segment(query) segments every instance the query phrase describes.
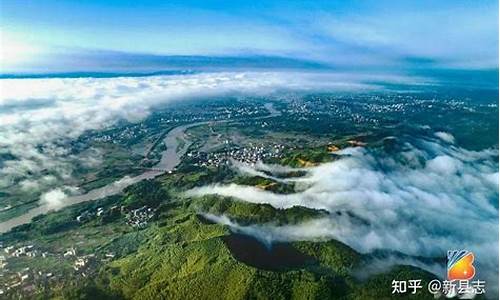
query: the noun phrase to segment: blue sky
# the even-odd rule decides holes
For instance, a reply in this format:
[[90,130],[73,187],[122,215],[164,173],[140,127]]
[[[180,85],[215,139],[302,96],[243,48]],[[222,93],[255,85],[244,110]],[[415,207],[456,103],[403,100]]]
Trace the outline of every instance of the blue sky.
[[457,0],[423,1],[211,1],[28,1],[3,0],[1,4],[2,72],[40,70],[46,71],[120,69],[160,69],[168,66],[158,62],[164,56],[178,55],[227,56],[232,58],[254,56],[283,57],[304,61],[312,61],[331,66],[353,68],[403,68],[424,66],[466,69],[489,69],[498,67],[498,1],[461,1]]

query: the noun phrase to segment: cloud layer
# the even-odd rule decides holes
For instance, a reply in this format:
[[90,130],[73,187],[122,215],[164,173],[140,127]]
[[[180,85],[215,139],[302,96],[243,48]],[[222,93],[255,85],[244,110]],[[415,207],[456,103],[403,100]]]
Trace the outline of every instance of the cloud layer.
[[[339,158],[333,162],[310,168],[306,177],[286,179],[298,182],[308,187],[302,191],[292,194],[277,194],[257,188],[232,184],[206,186],[189,191],[187,195],[196,196],[215,194],[253,203],[267,203],[277,208],[290,208],[294,206],[301,206],[330,211],[330,216],[305,223],[278,227],[271,224],[265,224],[243,227],[222,216],[208,216],[213,220],[230,226],[239,231],[254,235],[268,243],[275,241],[323,239],[338,239],[364,254],[377,250],[392,250],[415,256],[444,257],[449,249],[469,249],[476,253],[480,273],[494,279],[498,270],[498,150],[469,151],[438,140],[413,140],[405,143],[401,151],[389,154],[381,150],[368,150],[364,148],[347,148],[337,152]],[[439,136],[449,138],[449,134]]]
[[[76,139],[87,130],[98,130],[110,126],[120,120],[135,122],[142,120],[148,116],[154,107],[193,97],[208,97],[229,94],[266,94],[283,89],[304,91],[322,89],[347,91],[356,90],[372,90],[380,87],[363,82],[380,78],[346,74],[289,73],[270,72],[224,73],[211,73],[168,76],[99,78],[53,78],[31,79],[0,79],[0,169],[0,188],[5,189],[18,184],[22,192],[43,192],[60,186],[64,182],[70,180],[76,165],[98,166],[103,157],[98,149],[90,149],[83,153],[75,153],[67,147],[67,142]],[[392,82],[413,82],[413,78],[393,76],[384,78]]]

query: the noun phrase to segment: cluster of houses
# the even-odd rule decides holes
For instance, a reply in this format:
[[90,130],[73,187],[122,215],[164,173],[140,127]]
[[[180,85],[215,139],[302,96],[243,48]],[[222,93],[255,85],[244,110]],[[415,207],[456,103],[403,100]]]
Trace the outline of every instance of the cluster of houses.
[[95,210],[87,210],[82,213],[76,217],[76,220],[81,223],[87,222],[91,220],[96,217],[99,217],[105,214],[111,213],[118,212],[125,216],[126,223],[131,226],[137,228],[143,228],[147,226],[150,219],[154,216],[155,211],[152,207],[145,206],[135,209],[130,210],[126,210],[124,206],[120,207],[116,205],[106,209],[100,207]]
[[[35,285],[30,282],[33,276],[33,275],[29,267],[27,267],[17,272],[13,273],[7,278],[7,282],[0,288],[0,295],[6,294],[9,290],[19,288],[26,292],[30,292],[35,290]],[[41,271],[39,275],[42,275]]]
[[126,126],[126,127],[115,130],[99,133],[97,133],[92,137],[94,141],[101,142],[108,142],[116,144],[128,144],[130,141],[140,137],[152,135],[158,126],[169,124],[186,123],[196,122],[210,120],[224,120],[234,118],[251,117],[263,113],[263,108],[259,106],[248,106],[236,105],[234,106],[226,106],[218,108],[208,109],[208,110],[204,107],[203,111],[186,114],[182,112],[171,113],[165,112],[162,116],[150,121]]
[[23,257],[34,258],[40,255],[41,258],[52,257],[58,258],[62,260],[71,262],[76,275],[87,277],[95,268],[100,260],[102,262],[107,262],[115,257],[114,253],[109,252],[104,254],[97,254],[93,253],[84,255],[78,255],[77,251],[73,246],[59,253],[49,253],[38,249],[33,245],[26,245],[17,247],[12,246],[4,247],[0,259],[0,296],[8,293],[12,291],[29,294],[35,291],[37,287],[45,285],[49,281],[58,277],[52,272],[45,272],[27,267],[20,269],[9,270],[8,265],[8,261],[9,257],[16,259]]
[[25,245],[20,247],[8,246],[3,248],[3,253],[0,257],[0,278],[2,278],[2,284],[0,287],[0,295],[2,295],[13,289],[21,289],[23,292],[28,293],[33,292],[36,288],[34,283],[34,279],[47,279],[52,277],[53,273],[45,273],[40,271],[36,272],[27,267],[16,271],[10,271],[8,267],[9,264],[8,257],[18,258],[25,257],[34,258],[38,256],[46,257],[47,252],[41,252],[33,245]]
[[38,253],[38,249],[35,249],[34,245],[25,245],[27,246],[22,246],[18,248],[16,248],[13,246],[9,246],[5,248],[4,247],[4,252],[8,255],[15,257],[27,256],[28,257],[36,257]]
[[238,148],[216,152],[207,153],[205,152],[191,152],[187,153],[187,157],[194,161],[193,166],[213,166],[218,167],[222,165],[228,165],[233,160],[249,164],[254,164],[260,161],[271,158],[278,158],[282,157],[285,146],[280,144],[277,144],[268,146],[261,145]]
[[147,226],[148,225],[148,221],[153,217],[155,213],[155,209],[146,206],[142,206],[142,207],[129,211],[126,215],[127,224],[128,224],[133,227],[139,228],[143,228]]

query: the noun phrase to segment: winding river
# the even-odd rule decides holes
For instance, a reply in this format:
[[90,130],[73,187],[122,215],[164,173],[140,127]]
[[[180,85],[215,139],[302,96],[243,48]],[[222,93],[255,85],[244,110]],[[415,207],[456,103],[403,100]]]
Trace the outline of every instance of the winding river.
[[[173,171],[180,163],[182,158],[187,151],[191,143],[188,140],[184,139],[185,131],[190,128],[211,123],[219,123],[234,122],[238,120],[229,120],[209,121],[198,122],[179,126],[172,129],[168,132],[163,141],[166,147],[166,151],[163,151],[159,163],[152,167],[153,170],[148,170],[141,174],[133,177],[126,176],[119,180],[81,195],[70,196],[64,199],[60,206],[55,207],[47,204],[42,204],[32,209],[21,215],[0,223],[0,234],[8,231],[17,226],[28,223],[36,216],[60,209],[64,207],[83,202],[101,199],[122,192],[125,188],[142,180],[154,178],[169,171]],[[273,107],[272,103],[266,103],[264,107],[268,110],[269,115],[253,118],[253,120],[263,119],[280,116],[282,114]],[[178,147],[180,138],[184,141],[182,147]]]

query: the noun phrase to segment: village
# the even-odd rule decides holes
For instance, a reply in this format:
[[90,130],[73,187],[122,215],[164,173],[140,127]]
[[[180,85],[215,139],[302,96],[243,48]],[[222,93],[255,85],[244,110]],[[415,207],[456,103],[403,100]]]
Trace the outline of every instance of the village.
[[[13,289],[17,289],[23,293],[31,293],[35,290],[48,284],[52,281],[57,281],[57,278],[67,275],[63,273],[48,272],[40,270],[35,267],[25,267],[19,270],[10,270],[10,260],[15,259],[41,259],[59,260],[61,265],[71,264],[73,271],[72,276],[79,276],[86,277],[92,274],[100,263],[108,262],[114,258],[115,254],[111,252],[103,253],[81,254],[75,247],[70,247],[59,253],[54,253],[46,251],[32,244],[21,246],[13,246],[1,247],[0,262],[0,278],[2,282],[0,286],[0,295],[4,294]],[[16,260],[12,262],[16,265]]]
[[[15,290],[21,293],[30,294],[38,288],[43,288],[52,282],[56,282],[62,276],[67,276],[67,270],[63,271],[61,269],[48,272],[34,267],[26,267],[19,269],[19,262],[25,262],[28,260],[38,260],[43,259],[52,261],[59,261],[60,266],[70,266],[72,270],[70,276],[76,276],[87,277],[97,270],[100,265],[109,262],[115,258],[115,253],[109,251],[90,253],[84,253],[84,251],[79,251],[77,246],[75,245],[58,252],[52,252],[34,244],[20,245],[5,245],[0,242],[0,296],[12,290]],[[147,206],[143,206],[135,209],[129,209],[122,206],[115,205],[108,208],[99,207],[94,210],[86,210],[77,216],[76,220],[80,225],[101,218],[111,217],[115,218],[123,217],[124,222],[132,228],[141,229],[146,227],[150,219],[154,216],[156,209]]]
[[268,113],[266,109],[261,105],[246,104],[238,103],[233,103],[233,105],[222,107],[218,107],[212,110],[196,111],[186,109],[186,111],[180,112],[172,112],[168,111],[164,112],[157,112],[154,116],[143,122],[135,124],[129,124],[123,127],[119,126],[106,131],[95,133],[89,137],[95,142],[107,142],[117,144],[129,145],[145,137],[157,134],[162,132],[161,128],[176,126],[183,124],[205,121],[219,121],[223,120],[252,118],[260,115],[264,115]]
[[254,164],[260,161],[272,158],[278,158],[282,157],[285,146],[281,144],[266,145],[262,144],[258,145],[250,145],[246,147],[236,148],[214,152],[209,152],[211,153],[192,151],[187,153],[187,157],[191,160],[193,165],[205,167],[209,166],[218,167],[224,165],[229,165],[231,161],[236,161],[248,164]]

